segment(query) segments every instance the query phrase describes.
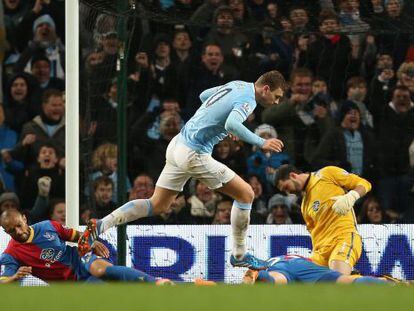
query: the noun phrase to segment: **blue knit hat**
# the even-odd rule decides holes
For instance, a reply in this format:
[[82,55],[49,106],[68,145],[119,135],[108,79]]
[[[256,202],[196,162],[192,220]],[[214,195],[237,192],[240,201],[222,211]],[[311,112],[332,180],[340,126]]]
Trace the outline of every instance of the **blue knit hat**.
[[46,14],[39,17],[34,21],[33,26],[33,32],[35,33],[36,30],[39,25],[45,23],[49,24],[54,30],[56,27],[55,23],[53,19],[50,15]]

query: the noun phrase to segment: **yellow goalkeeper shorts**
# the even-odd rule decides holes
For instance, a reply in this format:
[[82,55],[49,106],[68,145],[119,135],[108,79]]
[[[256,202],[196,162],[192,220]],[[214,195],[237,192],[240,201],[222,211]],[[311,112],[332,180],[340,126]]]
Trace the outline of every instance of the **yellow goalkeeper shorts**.
[[348,264],[352,267],[357,263],[361,255],[362,251],[362,239],[360,235],[355,232],[347,233],[337,237],[333,243],[327,245],[314,250],[311,258],[314,263],[324,266],[328,267],[330,262],[334,260],[342,261]]

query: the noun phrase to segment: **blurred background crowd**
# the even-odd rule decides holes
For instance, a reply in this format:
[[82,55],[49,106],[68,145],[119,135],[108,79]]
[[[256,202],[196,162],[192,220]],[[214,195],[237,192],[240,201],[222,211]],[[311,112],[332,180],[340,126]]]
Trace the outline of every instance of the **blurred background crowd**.
[[[201,104],[198,96],[203,90],[234,80],[254,81],[264,72],[275,69],[280,71],[289,82],[289,88],[280,105],[265,109],[259,108],[246,120],[246,126],[263,138],[277,137],[285,143],[283,153],[266,153],[242,142],[225,139],[216,146],[213,155],[248,181],[255,193],[251,222],[255,224],[301,224],[300,197],[278,193],[272,181],[279,165],[290,163],[305,171],[314,171],[324,166],[335,165],[367,178],[373,185],[373,191],[356,205],[357,218],[362,223],[414,223],[414,2],[405,0],[289,0],[146,0],[133,2],[135,17],[128,20],[127,71],[127,146],[128,176],[126,182],[129,199],[148,198],[152,195],[156,180],[164,165],[166,146]],[[32,222],[48,218],[65,222],[64,85],[65,71],[64,0],[2,0],[0,11],[0,51],[3,100],[0,106],[0,193],[0,210],[15,205],[25,210]],[[80,1],[80,67],[81,198],[80,223],[108,214],[118,206],[117,197],[117,115],[118,99],[117,74],[119,54],[124,51],[117,27],[118,15],[98,9],[94,4],[100,1]],[[139,221],[146,224],[229,224],[232,200],[210,190],[202,183],[191,181],[175,201],[168,213]]]

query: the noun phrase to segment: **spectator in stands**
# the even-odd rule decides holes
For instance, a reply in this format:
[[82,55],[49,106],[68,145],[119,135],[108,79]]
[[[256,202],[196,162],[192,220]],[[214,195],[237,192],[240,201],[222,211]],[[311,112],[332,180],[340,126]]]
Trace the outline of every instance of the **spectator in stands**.
[[394,210],[400,213],[406,212],[410,209],[409,200],[409,192],[412,186],[410,179],[408,174],[410,170],[409,155],[409,147],[414,138],[414,104],[410,98],[410,90],[405,86],[397,86],[394,90],[391,102],[386,106],[382,119],[378,125],[378,145],[383,146],[379,155],[379,167],[381,175],[378,184],[378,197],[382,206],[385,211]]
[[[247,37],[239,31],[235,29],[235,22],[233,8],[226,6],[221,6],[216,9],[213,22],[214,24],[214,28],[210,30],[209,34],[207,35],[206,42],[216,42],[221,48],[225,61],[224,63],[232,66],[236,66],[244,56],[245,51],[244,50],[248,41]],[[241,1],[239,0],[231,0],[234,1]]]
[[[267,12],[268,14],[267,7],[267,1],[263,0],[250,0],[246,1],[247,5],[251,12],[251,16],[253,17],[256,22],[260,22],[267,18]],[[277,14],[277,6],[276,8],[276,16]]]
[[310,25],[310,21],[308,12],[306,8],[301,6],[294,6],[296,7],[292,7],[289,11],[289,18],[292,23],[294,33],[307,33],[314,30],[311,24]]
[[135,178],[131,191],[130,190],[129,200],[142,199],[146,199],[150,198],[153,194],[155,188],[154,187],[154,182],[152,178],[148,175],[144,174],[140,174]]
[[94,146],[99,145],[105,142],[110,142],[115,143],[117,138],[117,114],[118,100],[117,83],[117,79],[112,79],[112,80],[108,87],[105,91],[101,96],[96,98],[91,104],[91,121],[96,123],[96,129],[94,133]]
[[313,166],[317,169],[331,165],[342,167],[350,172],[360,175],[370,180],[376,177],[376,166],[378,161],[377,156],[378,154],[376,140],[370,128],[364,127],[361,123],[361,114],[357,105],[351,101],[346,101],[342,106],[340,112],[340,126],[331,129],[324,135],[314,155],[313,162]]
[[312,85],[312,95],[314,99],[322,100],[330,104],[328,105],[332,118],[336,119],[338,112],[338,107],[337,103],[333,100],[329,94],[327,83],[323,78],[319,77],[315,77],[313,80]]
[[373,196],[371,196],[366,199],[362,205],[360,212],[358,216],[358,223],[367,224],[379,224],[390,223],[390,219],[381,206],[377,198]]
[[368,102],[369,103],[368,108],[371,113],[373,117],[374,125],[374,130],[377,131],[379,123],[383,116],[383,113],[390,97],[392,96],[392,91],[396,83],[396,78],[395,72],[393,68],[393,59],[390,53],[386,52],[379,52],[377,56],[377,60],[375,66],[375,73],[372,79],[369,87]]
[[41,102],[35,102],[32,100],[33,88],[34,90],[33,80],[28,74],[22,73],[21,74],[17,74],[11,77],[6,88],[5,95],[5,110],[6,124],[8,124],[10,128],[18,133],[20,133],[24,124],[32,119],[41,112]]
[[[9,128],[4,122],[5,120],[4,109],[2,105],[0,105],[0,150],[3,154],[3,149],[6,156],[7,150],[11,149],[16,145],[18,136],[16,132]],[[15,192],[16,191],[15,184],[15,177],[10,172],[7,168],[11,167],[18,171],[23,168],[23,164],[17,161],[0,161],[0,178],[3,185],[5,189]]]
[[216,210],[212,224],[220,225],[221,224],[230,224],[231,211],[233,203],[233,199],[226,197],[225,197],[218,202]]
[[38,151],[43,143],[50,143],[54,145],[56,149],[58,157],[63,157],[65,148],[65,120],[64,116],[65,104],[61,92],[57,90],[48,90],[43,94],[42,109],[41,113],[23,126],[19,142],[8,154],[14,159],[21,160],[25,162],[26,167],[30,167],[36,160]]
[[223,60],[224,60],[221,47],[215,43],[207,43],[203,48],[201,60],[202,62],[200,67],[194,67],[194,70],[190,73],[192,78],[179,82],[183,83],[181,89],[186,91],[187,94],[183,111],[183,116],[184,120],[188,120],[202,104],[199,98],[199,94],[206,89],[217,86],[229,81],[231,77],[226,77],[222,69]]
[[280,138],[284,143],[284,150],[296,165],[303,167],[307,167],[321,138],[324,133],[334,126],[328,105],[325,101],[311,101],[312,91],[312,74],[307,68],[299,68],[292,71],[291,78],[291,94],[289,99],[275,106],[266,109],[262,114],[262,121],[275,127]]
[[63,92],[65,89],[65,83],[63,79],[58,78],[51,75],[51,63],[49,59],[43,54],[37,54],[32,57],[31,62],[31,72],[37,81],[41,91],[39,95],[40,99],[45,90],[50,89],[55,89],[59,90]]
[[196,23],[196,25],[192,27],[198,41],[202,41],[205,37],[209,31],[209,27],[203,25],[207,25],[212,22],[215,10],[225,1],[222,0],[205,0],[203,4],[198,7],[197,9],[192,15],[190,19],[191,22]]
[[66,225],[66,210],[65,199],[55,198],[50,201],[50,208],[49,212],[50,220],[52,220],[58,222],[63,225]]
[[156,100],[162,100],[168,97],[177,97],[177,70],[176,66],[171,59],[171,41],[169,36],[165,34],[158,34],[154,39],[152,55],[154,60],[150,66],[153,77],[153,83],[151,83],[151,89],[150,93],[152,98]]
[[[352,55],[352,49],[350,41],[347,36],[340,34],[341,30],[338,17],[333,11],[322,11],[319,18],[319,28],[321,36],[307,47],[305,52],[300,53],[299,66],[304,66],[312,70],[314,74],[323,78],[328,82],[328,87],[332,96],[335,100],[340,99],[344,94],[345,81],[350,77],[357,74],[359,69],[360,63],[356,55]],[[343,73],[340,75],[336,74],[339,72]]]
[[5,192],[0,195],[0,214],[4,211],[8,209],[19,209],[20,205],[20,202],[18,197],[15,193],[11,192]]
[[391,52],[396,66],[398,67],[405,59],[409,44],[410,33],[402,31],[395,32],[396,29],[409,29],[413,27],[412,17],[408,10],[404,10],[405,5],[403,0],[389,0],[385,1],[385,12],[381,13],[374,17],[371,24],[373,29],[381,33],[377,35],[378,47],[381,50],[386,50]]
[[343,32],[347,33],[350,40],[353,48],[359,50],[364,43],[367,36],[367,32],[371,29],[370,28],[369,24],[362,20],[360,16],[360,0],[341,0],[338,2],[339,10],[339,20],[342,27]]
[[276,29],[280,29],[281,28],[280,21],[280,15],[279,8],[277,2],[268,2],[266,8],[266,15],[265,24],[269,24],[270,25],[274,28]]
[[93,203],[92,214],[91,212],[93,218],[102,218],[107,215],[111,213],[116,207],[116,203],[112,199],[113,195],[114,185],[111,179],[107,176],[101,176],[94,180],[93,187],[94,194],[93,195]]
[[411,99],[414,100],[414,62],[404,62],[399,68],[397,74],[398,82],[397,80],[397,85],[399,85],[406,86],[409,90],[411,95]]
[[55,146],[51,144],[45,143],[39,147],[37,158],[37,164],[29,168],[25,173],[24,183],[21,190],[20,197],[23,209],[29,209],[34,205],[38,190],[37,185],[38,181],[41,177],[48,176],[51,181],[51,187],[49,193],[50,197],[65,197],[65,173],[59,165],[59,158]]
[[276,194],[270,198],[268,204],[269,215],[268,216],[266,220],[267,225],[268,224],[274,224],[278,225],[285,224],[292,224],[292,220],[289,215],[288,208],[288,203],[286,199],[287,198],[280,194]]
[[[262,181],[266,181],[268,186],[273,185],[274,174],[277,168],[283,164],[287,164],[291,163],[291,161],[288,154],[284,152],[276,153],[266,153],[259,149],[253,146],[252,153],[247,159],[247,172],[249,175],[253,174],[259,176]],[[256,128],[255,133],[257,135],[264,139],[277,138],[277,133],[273,126],[266,124],[262,124]]]
[[251,224],[261,224],[265,223],[265,220],[268,214],[267,203],[267,199],[265,195],[262,183],[260,177],[256,175],[250,175],[248,179],[248,183],[249,183],[253,190],[255,195],[254,200],[252,204],[251,217]]
[[191,206],[191,214],[194,218],[197,224],[211,224],[215,213],[217,203],[219,199],[213,191],[209,189],[206,185],[201,182],[200,183],[197,179],[196,183],[196,187],[195,194],[190,197],[188,201]]
[[183,29],[179,29],[174,32],[172,47],[173,49],[171,57],[173,63],[175,64],[177,73],[177,77],[179,80],[184,79],[188,79],[190,73],[191,67],[196,62],[196,58],[195,54],[192,50],[192,42],[190,34],[187,30]]
[[368,127],[373,128],[374,124],[373,123],[373,117],[367,108],[367,106],[365,103],[367,92],[367,85],[365,79],[361,77],[351,77],[347,82],[346,88],[347,96],[347,100],[357,105],[360,113],[361,122],[364,127]]
[[[252,14],[251,10],[246,4],[245,0],[227,0],[227,4],[231,9],[233,13],[234,21],[234,25],[238,27],[243,27],[247,28],[251,27],[260,20],[256,20]],[[245,34],[248,35],[248,33]]]
[[30,8],[30,1],[14,0],[3,0],[4,10],[4,22],[6,29],[7,37],[7,41],[11,44],[10,50],[16,50],[25,41],[21,42],[21,37],[18,31],[18,27],[23,17]]
[[31,72],[31,59],[37,55],[44,54],[49,60],[52,65],[50,73],[50,77],[63,79],[65,75],[64,73],[65,59],[64,52],[65,54],[65,48],[62,42],[56,33],[56,27],[55,22],[50,15],[46,14],[36,18],[33,24],[33,39],[28,45],[22,53],[16,65],[16,72],[20,72],[24,71]]
[[[113,186],[111,191],[112,195],[112,201],[117,203],[117,184],[118,180],[117,161],[117,145],[110,143],[104,143],[97,147],[94,151],[92,157],[92,169],[95,171],[88,177],[91,182],[99,177],[104,176],[108,176],[112,180]],[[131,184],[127,176],[125,182],[127,186],[127,192],[129,192],[131,188]],[[87,196],[89,193],[88,189],[85,190]]]
[[[148,107],[148,110],[152,110],[152,114],[147,117],[153,118],[156,114],[155,120],[150,125],[147,130],[147,137],[153,140],[157,140],[161,137],[160,128],[161,120],[171,114],[179,114],[181,110],[179,103],[176,99],[172,98],[167,98],[162,102],[161,113],[159,115],[160,110],[160,106],[152,107]],[[184,124],[181,120],[180,125],[180,129]]]

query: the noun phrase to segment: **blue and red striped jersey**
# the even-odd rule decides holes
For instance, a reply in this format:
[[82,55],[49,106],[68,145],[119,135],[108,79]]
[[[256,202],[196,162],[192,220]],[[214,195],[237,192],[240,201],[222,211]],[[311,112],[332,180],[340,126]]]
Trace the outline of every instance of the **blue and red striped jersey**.
[[6,277],[14,275],[20,266],[31,266],[33,275],[43,280],[49,281],[68,280],[76,280],[78,271],[80,270],[81,262],[77,252],[77,248],[66,245],[66,241],[72,241],[76,233],[75,229],[69,229],[54,221],[43,221],[30,226],[30,238],[23,244],[12,239],[4,252],[0,257],[0,265],[4,266],[4,272],[1,277]]

